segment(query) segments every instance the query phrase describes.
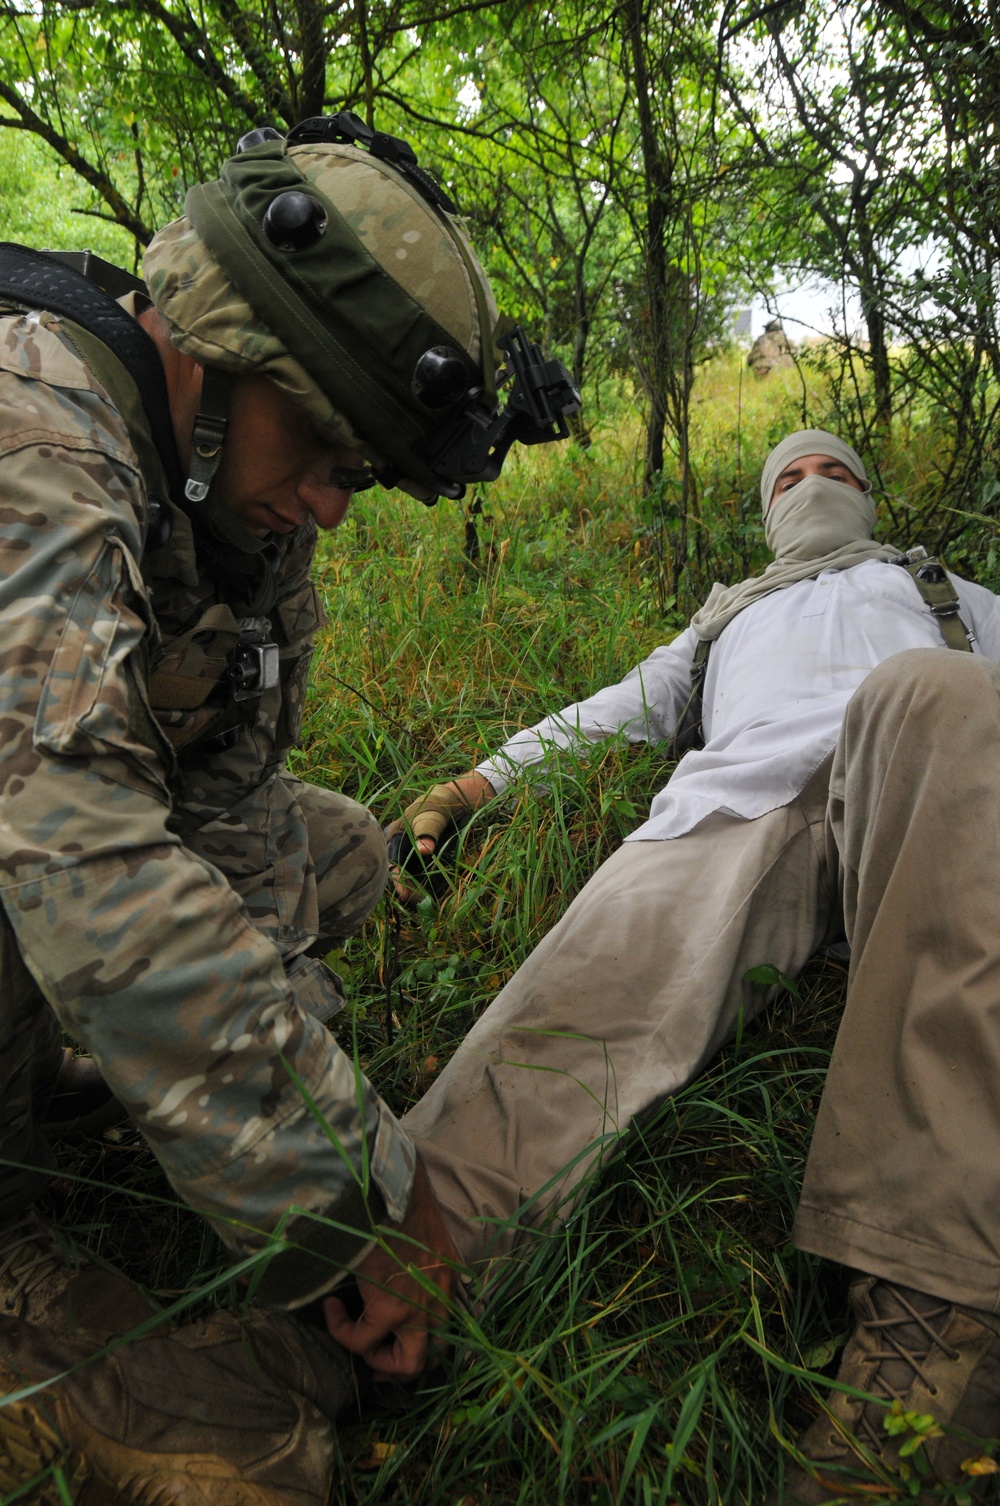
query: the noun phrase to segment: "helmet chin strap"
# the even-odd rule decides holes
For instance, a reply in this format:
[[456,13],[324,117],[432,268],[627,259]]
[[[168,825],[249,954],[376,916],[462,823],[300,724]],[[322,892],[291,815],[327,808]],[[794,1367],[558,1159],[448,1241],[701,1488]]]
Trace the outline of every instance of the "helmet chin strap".
[[227,433],[234,375],[206,365],[198,411],[193,428],[191,454],[184,494],[199,545],[224,585],[228,598],[244,616],[265,619],[276,598],[276,575],[281,559],[280,549],[270,534],[262,539],[251,533],[217,493],[215,482]]
[[191,455],[185,487],[185,497],[190,503],[203,504],[212,487],[220,462],[229,419],[229,412],[233,383],[233,375],[206,365],[203,370],[202,392],[192,434]]

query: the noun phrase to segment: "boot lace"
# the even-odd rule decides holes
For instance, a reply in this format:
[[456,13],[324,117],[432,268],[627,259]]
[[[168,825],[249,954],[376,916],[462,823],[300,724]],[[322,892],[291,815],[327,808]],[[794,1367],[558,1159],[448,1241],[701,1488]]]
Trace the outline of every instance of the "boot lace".
[[62,1245],[52,1228],[31,1210],[9,1222],[0,1233],[0,1312],[5,1316],[22,1316],[30,1293],[54,1276],[65,1276],[68,1265],[77,1265],[71,1249]]
[[[953,1303],[926,1297],[927,1305],[920,1310],[900,1288],[882,1280],[879,1284],[884,1294],[891,1294],[900,1311],[881,1316],[872,1302],[872,1315],[860,1318],[860,1326],[873,1335],[878,1346],[869,1356],[877,1367],[867,1388],[874,1395],[905,1404],[907,1391],[918,1379],[931,1394],[936,1394],[936,1387],[925,1366],[936,1348],[951,1361],[960,1359],[960,1351],[947,1343],[941,1335],[953,1311]],[[882,1425],[883,1409],[865,1406],[859,1423],[867,1439],[876,1450],[880,1450],[886,1442]],[[896,1375],[904,1384],[897,1385],[885,1369],[901,1362],[906,1369]]]

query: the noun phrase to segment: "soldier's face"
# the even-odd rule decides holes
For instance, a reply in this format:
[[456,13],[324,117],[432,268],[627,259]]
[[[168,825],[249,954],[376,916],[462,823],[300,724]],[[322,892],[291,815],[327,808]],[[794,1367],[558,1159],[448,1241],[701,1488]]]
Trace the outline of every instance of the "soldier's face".
[[819,475],[845,483],[859,491],[863,491],[863,484],[844,463],[827,456],[818,454],[805,456],[793,462],[780,473],[775,483],[770,506],[784,492],[788,490],[809,475]]
[[356,451],[330,443],[317,434],[306,414],[267,377],[240,377],[234,386],[229,425],[218,475],[219,493],[224,503],[256,537],[288,533],[312,519],[322,530],[336,527],[345,515],[354,491],[336,471],[361,469],[365,459]]

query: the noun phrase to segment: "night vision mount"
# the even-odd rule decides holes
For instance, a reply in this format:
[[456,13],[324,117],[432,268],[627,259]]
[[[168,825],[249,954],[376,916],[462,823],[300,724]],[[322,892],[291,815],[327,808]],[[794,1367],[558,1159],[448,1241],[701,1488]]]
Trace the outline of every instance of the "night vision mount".
[[[581,398],[565,365],[557,359],[545,360],[538,344],[531,340],[522,326],[515,326],[497,340],[508,359],[498,378],[498,388],[507,389],[507,400],[503,408],[484,402],[480,388],[472,388],[463,409],[439,427],[422,450],[443,496],[462,497],[466,484],[495,480],[513,443],[532,445],[569,437],[568,417],[581,409]],[[385,478],[385,484],[394,484],[394,479]]]

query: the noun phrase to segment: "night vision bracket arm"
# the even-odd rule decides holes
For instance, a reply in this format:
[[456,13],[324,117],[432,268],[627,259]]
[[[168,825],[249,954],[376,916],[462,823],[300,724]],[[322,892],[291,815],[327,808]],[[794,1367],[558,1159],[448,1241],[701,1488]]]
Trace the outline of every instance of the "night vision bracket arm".
[[444,496],[461,497],[465,484],[495,480],[514,442],[532,445],[569,437],[568,418],[581,409],[581,397],[565,364],[555,359],[545,360],[538,344],[530,340],[523,327],[517,325],[497,340],[508,359],[498,384],[509,391],[504,408],[489,407],[475,389],[464,409],[435,432],[423,452]]

